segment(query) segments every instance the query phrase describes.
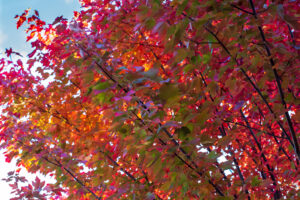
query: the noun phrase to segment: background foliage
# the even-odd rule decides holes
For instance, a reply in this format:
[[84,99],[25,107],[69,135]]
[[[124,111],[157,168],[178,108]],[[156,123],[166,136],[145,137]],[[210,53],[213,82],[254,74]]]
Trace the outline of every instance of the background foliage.
[[299,69],[299,23],[298,19],[299,5],[298,1],[286,1],[186,0],[160,1],[156,0],[138,1],[80,0],[82,7],[81,12],[74,12],[74,17],[70,22],[60,16],[50,25],[41,20],[37,11],[29,14],[29,9],[17,17],[17,27],[27,24],[27,39],[35,50],[28,55],[27,65],[20,60],[12,62],[10,56],[18,53],[10,49],[5,50],[8,58],[1,58],[0,97],[2,108],[0,130],[1,148],[7,148],[6,157],[8,162],[13,158],[18,158],[18,165],[23,166],[30,172],[39,172],[53,175],[58,183],[51,185],[46,185],[38,179],[20,189],[18,182],[26,181],[16,173],[10,173],[7,181],[15,181],[11,185],[18,195],[16,199],[221,199],[295,199],[299,197]]

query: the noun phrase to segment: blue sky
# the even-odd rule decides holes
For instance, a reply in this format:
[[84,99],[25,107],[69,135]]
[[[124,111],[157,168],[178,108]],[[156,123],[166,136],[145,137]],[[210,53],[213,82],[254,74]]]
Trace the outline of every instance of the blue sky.
[[53,22],[56,17],[62,15],[66,18],[71,19],[74,10],[79,10],[80,6],[77,0],[0,0],[0,52],[3,53],[3,49],[12,47],[16,51],[21,53],[30,52],[30,44],[26,42],[24,28],[17,30],[16,27],[16,21],[14,18],[16,14],[21,14],[26,8],[31,8],[31,11],[38,10],[41,18],[43,20],[50,23]]
[[[41,19],[47,22],[52,23],[56,17],[62,15],[66,18],[71,19],[73,15],[73,11],[81,9],[77,0],[0,0],[0,58],[5,51],[5,48],[13,48],[13,50],[18,52],[25,56],[31,52],[31,45],[28,43],[26,43],[25,27],[18,30],[16,28],[16,21],[14,18],[16,14],[21,14],[26,8],[31,8],[31,11],[38,10],[40,15]],[[5,163],[5,158],[2,151],[0,151],[0,200],[9,200],[12,196],[10,193],[10,188],[7,183],[1,180],[7,176],[7,172],[15,169],[14,161],[11,163]],[[33,176],[26,173],[25,170],[21,170],[21,175],[26,176],[29,180],[33,178]],[[46,180],[51,181],[47,177]]]

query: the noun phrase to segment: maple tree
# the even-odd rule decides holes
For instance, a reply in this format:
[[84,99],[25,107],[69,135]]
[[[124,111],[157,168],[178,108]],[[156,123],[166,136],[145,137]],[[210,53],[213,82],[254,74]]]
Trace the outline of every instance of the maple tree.
[[[56,184],[46,185],[38,179],[20,189],[17,181],[26,181],[16,173],[10,173],[7,181],[16,181],[11,185],[19,196],[15,199],[29,198],[50,199],[294,199],[299,198],[299,79],[299,19],[299,2],[295,1],[181,0],[149,0],[145,1],[117,0],[80,0],[82,11],[74,11],[74,18],[69,21],[60,16],[51,24],[44,23],[36,10],[31,16],[28,10],[17,16],[17,28],[27,23],[27,41],[31,42],[34,51],[29,54],[26,67],[19,58],[16,62],[1,57],[0,100],[2,106],[0,131],[1,147],[6,149],[6,161],[17,158],[17,164],[34,173],[50,174],[56,178]],[[9,48],[6,52],[8,57],[18,53]]]

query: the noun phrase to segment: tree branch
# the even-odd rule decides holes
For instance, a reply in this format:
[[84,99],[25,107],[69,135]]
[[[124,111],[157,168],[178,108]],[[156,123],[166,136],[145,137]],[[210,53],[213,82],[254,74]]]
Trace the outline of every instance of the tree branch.
[[243,12],[248,14],[253,15],[253,13],[244,9],[237,6],[233,4],[230,4],[231,6]]
[[[261,145],[258,141],[252,129],[251,127],[250,129],[250,125],[242,110],[240,110],[241,115],[244,120],[249,128],[250,133],[254,140],[261,154],[261,156],[266,164],[267,167],[270,174],[270,176],[273,182],[274,187],[276,188],[277,184],[276,178],[275,178],[273,170],[268,163],[268,161],[264,153],[263,152]],[[274,199],[279,199],[281,197],[281,193],[279,189],[277,189],[274,194]]]
[[[299,159],[300,159],[300,151],[297,137],[289,114],[287,110],[285,113],[285,114],[288,124],[293,140],[292,144],[294,148],[294,150]],[[280,79],[276,68],[274,68],[275,63],[272,57],[269,60],[271,65],[273,69],[273,71],[277,85],[281,100],[283,105],[284,105],[285,109],[287,108],[286,103],[284,98],[284,94],[282,88]],[[259,31],[265,47],[268,57],[271,57],[271,54],[270,49],[267,43],[263,30],[261,26],[258,26]],[[254,4],[252,0],[249,0],[249,2],[253,11],[253,13],[256,20],[258,18],[256,12]]]

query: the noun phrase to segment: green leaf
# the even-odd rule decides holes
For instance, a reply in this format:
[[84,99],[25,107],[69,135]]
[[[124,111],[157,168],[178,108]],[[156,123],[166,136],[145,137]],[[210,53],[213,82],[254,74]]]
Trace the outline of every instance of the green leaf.
[[157,151],[153,151],[152,156],[153,159],[148,163],[146,167],[147,167],[147,168],[152,166],[157,160],[158,162],[159,157],[160,159],[161,153]]
[[225,86],[227,87],[231,90],[229,91],[234,91],[236,88],[236,79],[228,79],[227,81],[226,79]]
[[208,109],[205,109],[201,111],[197,116],[197,121],[201,127],[202,126],[203,126],[205,122],[206,122],[209,117]]
[[179,185],[182,185],[182,189],[181,190],[184,195],[187,191],[188,191],[189,187],[188,181],[189,182],[185,174],[181,174],[179,182]]
[[232,169],[233,165],[232,167],[232,161],[229,160],[229,161],[224,162],[220,164],[220,165],[223,170],[227,170]]
[[218,83],[214,81],[211,81],[208,85],[207,87],[209,90],[212,96],[215,97],[217,94],[217,92],[219,88]]
[[186,7],[188,2],[188,0],[184,0],[182,4],[180,4],[177,8],[176,14],[177,16],[181,15],[183,11]]
[[202,145],[210,145],[214,144],[214,140],[207,135],[204,134],[200,136],[200,141]]
[[110,87],[112,85],[108,82],[101,82],[97,84],[96,84],[93,89],[96,90],[104,90]]
[[163,85],[159,90],[159,97],[164,100],[169,101],[167,100],[171,100],[179,96],[179,91],[178,86],[177,88],[175,84],[167,83]]
[[261,180],[259,180],[258,176],[254,176],[252,179],[251,184],[253,187],[259,186],[261,182]]
[[85,83],[89,83],[94,79],[94,75],[93,71],[87,71],[87,72],[83,74],[83,78],[85,82]]
[[216,200],[233,200],[233,197],[223,196],[219,197],[217,197]]
[[153,80],[157,79],[158,77],[159,69],[157,68],[151,68],[147,71],[143,72],[143,74],[144,76]]
[[183,71],[186,73],[194,69],[195,67],[195,65],[193,64],[188,64],[184,67]]
[[113,96],[113,94],[111,93],[106,92],[104,93],[100,93],[95,96],[96,103],[97,102],[102,104],[105,103],[109,103],[111,99]]
[[171,38],[169,41],[169,38],[166,38],[165,42],[165,46],[164,53],[169,53],[170,52],[174,49],[175,43],[174,38]]
[[151,29],[155,26],[156,22],[152,17],[150,18],[149,18],[145,21],[145,25],[147,29]]
[[127,136],[129,132],[129,127],[126,125],[122,125],[124,126],[120,127],[119,131],[123,136]]
[[178,63],[185,59],[187,57],[188,53],[186,49],[185,48],[181,48],[177,50],[175,54],[175,57],[173,59],[173,63]]
[[191,133],[190,129],[188,127],[184,126],[175,130],[175,134],[178,134],[179,139],[186,139],[188,135],[189,134]]
[[207,37],[207,39],[209,42],[213,42],[211,43],[217,42],[217,41],[213,35],[209,34]]
[[176,43],[180,42],[183,38],[184,35],[186,31],[185,31],[187,27],[189,22],[188,19],[184,19],[186,20],[181,21],[181,23],[177,24],[176,27],[175,38],[174,37],[175,43]]
[[211,151],[208,155],[207,157],[210,159],[214,160],[218,158],[219,157],[217,153],[215,151]]
[[226,136],[222,137],[222,138],[218,140],[218,144],[224,147],[226,147],[232,140],[233,139],[229,136]]
[[210,60],[211,56],[210,54],[204,54],[202,57],[202,62],[203,64],[207,64]]
[[201,61],[201,59],[200,55],[196,55],[196,56],[191,57],[191,62],[196,65],[199,65]]
[[169,27],[168,27],[167,31],[166,36],[167,39],[173,35],[174,35],[176,30],[176,26],[174,25]]

